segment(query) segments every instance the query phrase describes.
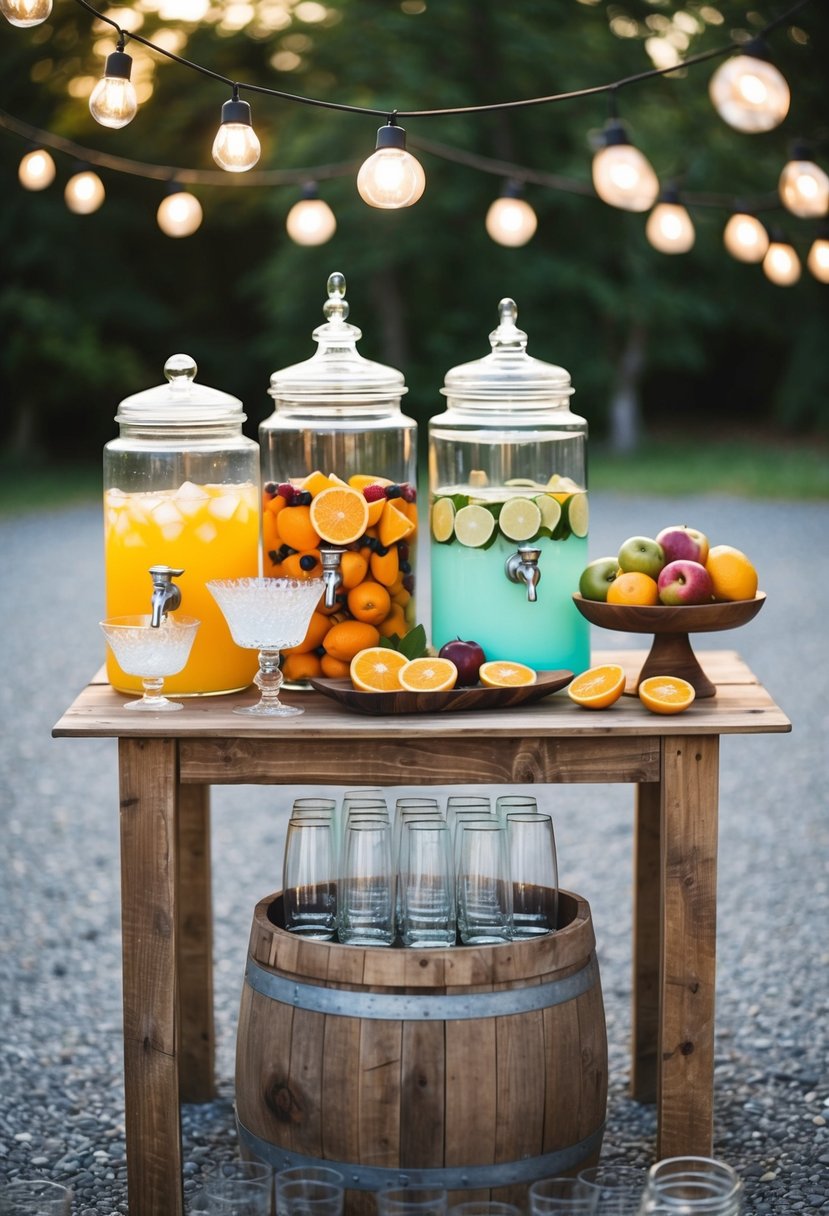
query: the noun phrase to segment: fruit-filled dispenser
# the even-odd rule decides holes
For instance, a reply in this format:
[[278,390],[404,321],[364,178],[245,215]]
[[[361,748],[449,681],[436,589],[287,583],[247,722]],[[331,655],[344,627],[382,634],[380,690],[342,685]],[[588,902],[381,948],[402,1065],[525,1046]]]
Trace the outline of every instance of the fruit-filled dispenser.
[[323,323],[312,332],[319,348],[310,359],[272,374],[269,392],[275,403],[274,413],[260,425],[262,497],[263,574],[278,577],[323,578],[326,590],[303,642],[283,656],[285,678],[298,683],[315,676],[346,676],[352,652],[378,643],[380,637],[402,636],[415,624],[416,472],[416,422],[401,413],[400,398],[407,391],[400,371],[363,358],[355,348],[362,332],[349,322],[344,275],[334,272],[328,279]]
[[[180,695],[223,693],[247,687],[257,670],[257,655],[236,646],[219,607],[205,586],[207,580],[257,575],[259,567],[259,445],[242,434],[242,404],[237,398],[195,382],[197,367],[190,355],[172,355],[163,368],[168,383],[128,396],[118,407],[119,437],[109,442],[104,449],[104,505],[106,612],[107,617],[146,612],[148,567],[167,566],[184,571],[178,581],[186,614],[202,622],[183,672],[168,678],[165,688]],[[110,654],[106,665],[111,685],[123,691],[141,690],[141,680],[125,674]]]
[[572,389],[568,371],[527,355],[527,335],[517,327],[517,306],[506,298],[499,303],[500,323],[490,335],[491,354],[448,371],[444,381],[447,411],[431,419],[429,428],[430,540],[432,588],[432,644],[439,647],[456,637],[478,641],[489,659],[513,659],[539,669],[570,669],[577,672],[589,667],[589,630],[571,600],[587,560],[588,504],[586,482],[587,423],[568,408]]

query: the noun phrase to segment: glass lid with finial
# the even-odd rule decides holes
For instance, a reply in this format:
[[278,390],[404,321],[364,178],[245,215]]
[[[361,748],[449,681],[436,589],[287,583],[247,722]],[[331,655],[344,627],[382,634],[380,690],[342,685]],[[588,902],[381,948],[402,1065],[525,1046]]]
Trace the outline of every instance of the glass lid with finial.
[[432,418],[429,425],[430,543],[432,575],[432,643],[438,647],[458,636],[479,641],[489,658],[517,660],[537,669],[583,669],[589,665],[588,628],[570,599],[587,560],[588,511],[586,469],[587,422],[570,410],[571,378],[564,368],[529,356],[527,334],[517,326],[518,308],[512,299],[499,301],[499,323],[489,336],[492,351],[481,359],[456,366],[445,375],[446,411]]
[[[259,427],[261,457],[263,572],[274,577],[323,577],[326,589],[320,615],[331,614],[329,630],[322,619],[312,621],[310,634],[319,639],[313,648],[303,645],[300,654],[285,656],[285,676],[295,684],[317,675],[344,674],[340,636],[359,637],[363,646],[376,644],[381,637],[404,636],[415,623],[415,540],[417,529],[416,422],[402,413],[399,400],[407,390],[401,371],[365,358],[356,350],[362,331],[350,323],[345,278],[337,271],[328,277],[323,323],[312,332],[318,348],[311,358],[273,373],[268,390],[276,408]],[[336,625],[357,621],[362,628],[330,633]]]

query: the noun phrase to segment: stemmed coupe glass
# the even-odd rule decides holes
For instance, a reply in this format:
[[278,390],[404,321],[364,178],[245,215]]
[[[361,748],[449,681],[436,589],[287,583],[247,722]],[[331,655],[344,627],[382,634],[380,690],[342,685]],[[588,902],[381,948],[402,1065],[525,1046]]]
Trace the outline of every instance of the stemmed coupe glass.
[[312,614],[324,591],[322,579],[301,580],[288,578],[248,577],[228,580],[209,580],[206,585],[218,603],[237,645],[259,651],[259,669],[253,680],[263,695],[255,705],[234,707],[233,713],[266,716],[288,716],[305,712],[302,708],[285,705],[278,697],[284,679],[279,666],[280,649],[300,644],[306,635]]
[[177,711],[183,708],[181,702],[171,701],[161,694],[164,678],[179,673],[186,665],[200,621],[194,618],[170,614],[164,616],[160,625],[152,626],[150,614],[135,614],[108,618],[100,622],[100,626],[122,670],[143,680],[144,695],[139,699],[125,703],[124,710],[155,711]]

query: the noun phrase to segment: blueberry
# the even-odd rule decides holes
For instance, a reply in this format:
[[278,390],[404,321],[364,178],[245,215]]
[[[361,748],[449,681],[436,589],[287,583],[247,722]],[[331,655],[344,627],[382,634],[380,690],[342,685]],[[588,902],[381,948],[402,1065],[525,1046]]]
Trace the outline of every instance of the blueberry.
[[297,493],[295,499],[295,505],[302,505],[307,506],[311,504],[313,495],[307,491],[302,491]]
[[317,559],[311,554],[305,554],[299,558],[299,565],[302,570],[309,571],[313,570],[317,564]]
[[275,550],[270,550],[267,555],[273,566],[279,564],[279,553]]
[[411,564],[407,561],[401,561],[399,565],[399,569],[402,574],[406,575],[410,574],[412,569]]
[[402,491],[400,485],[394,484],[393,485],[387,486],[385,490],[385,495],[388,500],[402,496]]
[[267,482],[263,488],[264,492],[269,498],[273,498],[277,493],[277,487],[275,483],[271,482]]

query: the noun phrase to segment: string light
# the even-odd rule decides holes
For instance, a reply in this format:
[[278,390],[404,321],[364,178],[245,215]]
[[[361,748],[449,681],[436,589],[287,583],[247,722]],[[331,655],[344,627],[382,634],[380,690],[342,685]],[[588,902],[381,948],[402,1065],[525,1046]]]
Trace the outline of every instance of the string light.
[[793,285],[801,277],[801,264],[794,248],[781,232],[774,232],[762,264],[763,271],[771,282],[781,286]]
[[203,210],[199,200],[175,182],[169,186],[167,195],[160,204],[157,211],[157,223],[162,232],[171,237],[179,238],[191,235],[201,226],[203,218]]
[[667,188],[662,194],[660,201],[651,212],[646,223],[646,236],[651,245],[660,252],[671,254],[685,253],[691,249],[695,240],[695,230],[687,209],[682,204],[675,188]]
[[376,151],[362,164],[357,176],[357,190],[364,202],[373,207],[384,209],[397,209],[410,206],[419,200],[425,189],[426,180],[424,171],[419,161],[407,151],[405,130],[397,124],[393,115],[377,133]]
[[623,125],[616,117],[611,117],[605,126],[601,138],[602,145],[594,156],[592,164],[592,177],[595,191],[603,201],[612,206],[626,210],[637,212],[650,210],[660,190],[657,177],[647,158],[631,144]]
[[788,113],[790,102],[790,91],[783,74],[769,61],[763,41],[758,39],[750,43],[743,52],[723,62],[714,72],[709,83],[709,95],[716,111],[725,122],[733,128],[744,133],[766,132],[780,125]]
[[0,0],[0,11],[12,26],[23,28],[27,28],[41,24],[50,16],[53,5],[52,0]]
[[492,240],[501,245],[508,247],[519,247],[525,245],[535,234],[538,224],[536,213],[530,204],[521,195],[523,190],[519,182],[509,180],[505,185],[500,197],[493,201],[488,210],[485,220],[486,231]]
[[89,99],[89,109],[93,117],[99,124],[112,129],[120,129],[127,125],[134,117],[137,111],[138,103],[135,89],[130,79],[132,64],[132,57],[124,51],[124,36],[119,39],[117,49],[107,56],[104,75],[97,83],[93,89]]
[[729,219],[722,234],[726,249],[735,259],[747,263],[756,263],[762,261],[768,249],[769,237],[764,225],[754,216],[744,211],[737,211]]
[[810,248],[807,258],[807,266],[812,275],[822,283],[829,283],[829,228],[824,227],[818,233]]
[[286,218],[286,229],[289,236],[296,244],[306,246],[319,246],[330,240],[336,230],[337,224],[333,211],[325,201],[319,198],[316,183],[309,182],[303,187],[302,198],[292,206]]
[[793,214],[802,218],[814,218],[824,216],[829,208],[829,176],[812,160],[810,151],[804,143],[796,143],[793,148],[791,158],[782,171],[779,181],[779,192],[782,203]]
[[261,145],[252,125],[250,104],[239,98],[238,86],[234,84],[232,98],[223,104],[221,114],[221,122],[213,143],[212,154],[214,161],[224,170],[235,173],[248,171],[258,163],[261,153]]
[[66,205],[68,209],[76,214],[83,215],[94,213],[103,203],[105,196],[104,186],[99,176],[90,170],[82,170],[71,177],[66,185],[64,195]]
[[53,182],[56,172],[55,164],[50,154],[42,148],[37,148],[25,154],[21,160],[18,171],[19,180],[25,189],[32,191],[38,191],[46,188]]

